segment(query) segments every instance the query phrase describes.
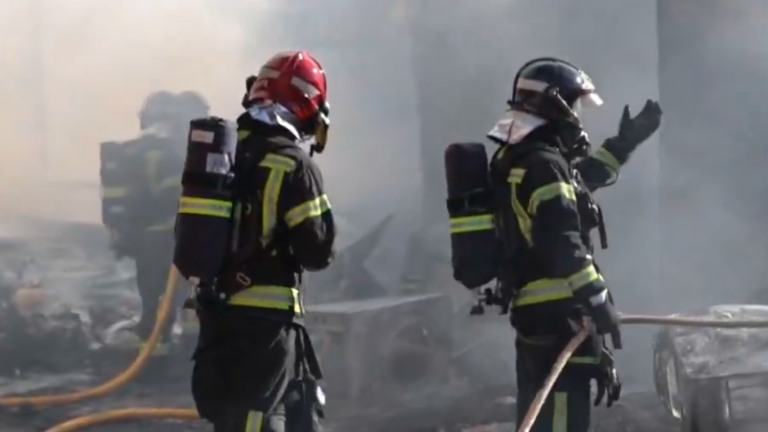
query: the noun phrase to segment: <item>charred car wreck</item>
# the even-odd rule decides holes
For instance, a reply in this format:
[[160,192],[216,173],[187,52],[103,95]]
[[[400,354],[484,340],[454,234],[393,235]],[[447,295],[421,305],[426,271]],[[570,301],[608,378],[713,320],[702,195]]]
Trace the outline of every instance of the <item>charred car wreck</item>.
[[[746,424],[758,424],[767,420],[764,408],[768,394],[768,334],[762,329],[724,329],[669,327],[659,330],[654,341],[654,375],[656,391],[669,413],[680,420],[681,432],[729,432],[734,431]],[[755,305],[719,305],[697,313],[681,315],[687,317],[702,317],[714,319],[761,320],[768,319],[768,307]]]

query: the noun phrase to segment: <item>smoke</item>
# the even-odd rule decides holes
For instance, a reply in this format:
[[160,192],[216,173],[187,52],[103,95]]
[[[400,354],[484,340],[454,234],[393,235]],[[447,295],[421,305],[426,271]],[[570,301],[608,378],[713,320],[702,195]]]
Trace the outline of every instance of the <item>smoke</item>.
[[[205,0],[161,0],[150,2],[104,2],[93,0],[38,0],[27,2],[0,0],[0,52],[4,60],[0,64],[0,97],[2,101],[0,112],[3,152],[0,162],[0,195],[5,196],[4,211],[42,214],[48,217],[72,217],[88,220],[98,220],[98,195],[99,143],[108,140],[125,140],[138,134],[137,114],[145,97],[151,92],[163,89],[174,91],[197,90],[207,98],[214,112],[223,116],[236,115],[243,89],[243,81],[253,60],[245,53],[246,40],[239,25],[211,8]],[[72,181],[89,185],[81,189],[65,183]],[[257,15],[251,22],[258,27],[260,19]]]
[[664,12],[660,28],[660,79],[662,99],[668,118],[663,130],[662,175],[664,186],[661,203],[664,216],[661,247],[663,291],[658,293],[664,310],[690,310],[718,304],[730,304],[757,301],[766,304],[768,241],[765,228],[765,168],[768,158],[765,98],[768,94],[764,84],[768,63],[768,47],[764,42],[764,24],[768,11],[764,4],[745,2],[666,2],[660,10]]
[[[3,153],[0,159],[0,192],[4,211],[97,220],[98,142],[133,137],[138,129],[136,114],[146,94],[159,89],[200,91],[210,102],[214,113],[228,118],[237,114],[244,79],[275,51],[306,48],[316,55],[327,71],[332,112],[331,141],[326,153],[318,157],[335,207],[362,231],[390,212],[421,213],[425,229],[445,224],[442,151],[450,142],[480,141],[503,112],[515,71],[526,61],[538,56],[557,56],[577,64],[592,77],[606,105],[585,115],[584,121],[595,145],[616,132],[621,110],[628,103],[635,114],[647,98],[661,98],[665,114],[661,146],[658,134],[641,148],[626,167],[617,185],[597,193],[607,217],[610,249],[596,254],[621,310],[630,313],[671,313],[723,301],[738,301],[765,278],[766,235],[762,235],[762,175],[766,160],[763,76],[768,68],[768,54],[760,36],[766,7],[757,3],[664,1],[660,12],[654,2],[629,0],[461,1],[446,7],[445,2],[295,1],[276,2],[180,0],[110,2],[91,0],[0,0],[0,125]],[[625,350],[618,358],[629,383],[650,386],[652,329],[625,329]],[[405,254],[398,252],[406,243],[399,234],[386,237],[383,254],[397,267]],[[513,332],[486,331],[512,356]],[[440,254],[447,254],[447,233],[439,232],[443,240],[425,239]],[[93,182],[94,188],[74,189],[67,181]]]

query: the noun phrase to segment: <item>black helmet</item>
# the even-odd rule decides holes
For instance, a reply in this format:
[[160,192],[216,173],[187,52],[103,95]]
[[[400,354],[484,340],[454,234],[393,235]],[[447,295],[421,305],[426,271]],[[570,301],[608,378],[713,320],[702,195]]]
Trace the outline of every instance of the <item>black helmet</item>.
[[178,116],[183,117],[178,120],[188,122],[196,118],[207,117],[209,114],[210,108],[208,103],[202,95],[193,91],[185,91],[177,95],[178,111]]
[[139,113],[139,117],[141,125],[141,129],[144,130],[158,123],[178,123],[185,128],[189,121],[196,118],[207,117],[209,114],[209,107],[208,103],[203,96],[196,92],[192,91],[185,91],[177,94],[167,91],[158,91],[147,96]]
[[514,80],[512,99],[508,101],[510,108],[526,112],[551,121],[566,121],[573,124],[580,125],[577,113],[580,105],[600,106],[603,102],[597,93],[591,79],[580,69],[566,61],[555,58],[548,57],[533,59],[521,67]]
[[177,99],[175,95],[168,91],[157,91],[147,96],[144,101],[141,109],[139,113],[140,127],[144,130],[159,122],[166,121],[174,116],[177,106]]

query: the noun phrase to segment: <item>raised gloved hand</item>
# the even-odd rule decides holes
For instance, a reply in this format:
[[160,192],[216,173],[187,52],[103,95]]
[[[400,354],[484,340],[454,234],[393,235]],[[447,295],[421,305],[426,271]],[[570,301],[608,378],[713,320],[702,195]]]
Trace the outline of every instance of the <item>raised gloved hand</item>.
[[598,406],[605,398],[607,407],[611,407],[620,397],[621,393],[622,385],[617,372],[612,354],[607,347],[603,346],[598,359],[599,361],[593,377],[597,384],[597,394],[594,402],[594,406]]
[[618,138],[621,143],[633,149],[645,141],[659,129],[663,112],[658,102],[648,99],[643,108],[635,117],[630,117],[629,106],[625,105],[620,122],[619,129]]

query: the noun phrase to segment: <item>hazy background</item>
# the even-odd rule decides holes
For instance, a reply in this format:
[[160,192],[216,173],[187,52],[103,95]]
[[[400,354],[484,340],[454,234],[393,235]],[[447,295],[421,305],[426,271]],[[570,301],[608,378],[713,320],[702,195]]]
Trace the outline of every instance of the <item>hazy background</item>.
[[[765,272],[764,214],[760,202],[765,154],[763,140],[765,77],[768,61],[765,43],[766,7],[747,1],[667,0],[660,15],[676,14],[662,33],[662,66],[660,70],[656,2],[645,0],[413,0],[409,1],[297,0],[270,1],[138,0],[117,3],[93,0],[0,0],[0,147],[0,192],[4,212],[32,212],[98,222],[98,145],[100,141],[129,138],[138,132],[137,112],[146,94],[159,89],[200,91],[220,116],[237,115],[245,76],[254,73],[271,54],[283,49],[308,49],[318,57],[328,73],[333,125],[328,153],[319,157],[334,203],[350,225],[361,231],[394,209],[405,215],[377,256],[397,268],[406,235],[421,225],[431,247],[446,254],[442,150],[452,141],[481,140],[503,111],[515,70],[532,57],[554,54],[587,70],[607,104],[584,116],[594,144],[615,133],[622,107],[628,103],[635,114],[647,98],[659,98],[659,70],[669,90],[660,96],[666,112],[662,149],[656,136],[637,152],[616,187],[598,193],[607,217],[610,249],[597,255],[622,311],[663,314],[719,301],[736,301],[760,284]],[[650,381],[650,342],[653,329],[627,329],[621,366],[631,382]],[[392,275],[398,271],[380,267],[378,273]],[[511,338],[505,329],[498,338]]]

